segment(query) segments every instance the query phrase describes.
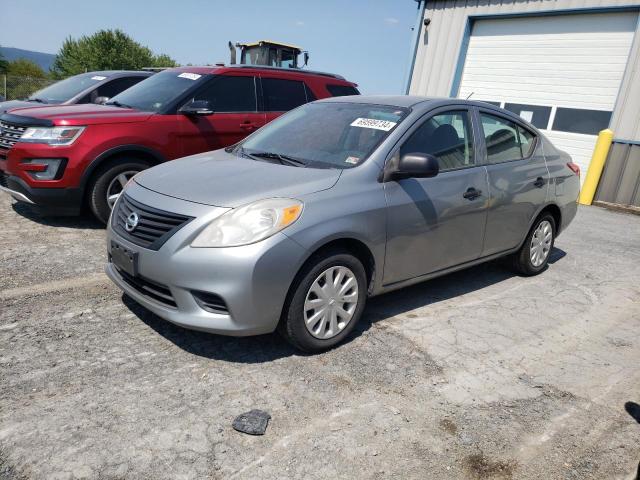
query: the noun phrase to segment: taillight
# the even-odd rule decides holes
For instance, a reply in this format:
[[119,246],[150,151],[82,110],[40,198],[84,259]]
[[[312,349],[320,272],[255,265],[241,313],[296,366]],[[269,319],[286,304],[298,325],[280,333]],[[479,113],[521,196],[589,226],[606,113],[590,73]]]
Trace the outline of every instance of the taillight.
[[578,176],[580,176],[580,167],[576,164],[572,162],[568,162],[567,165],[567,167],[571,170]]

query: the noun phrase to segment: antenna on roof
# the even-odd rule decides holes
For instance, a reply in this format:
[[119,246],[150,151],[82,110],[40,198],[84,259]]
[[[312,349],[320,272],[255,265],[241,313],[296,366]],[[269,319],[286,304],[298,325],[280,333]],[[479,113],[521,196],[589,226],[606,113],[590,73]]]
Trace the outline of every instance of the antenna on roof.
[[465,100],[467,100],[471,98],[471,97],[474,93],[475,92],[471,92],[466,98]]

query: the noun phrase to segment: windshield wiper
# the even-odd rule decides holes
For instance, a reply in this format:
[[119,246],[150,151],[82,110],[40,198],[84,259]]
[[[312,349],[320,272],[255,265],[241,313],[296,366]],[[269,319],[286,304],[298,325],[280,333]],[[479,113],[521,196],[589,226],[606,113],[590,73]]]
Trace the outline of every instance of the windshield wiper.
[[126,108],[131,109],[135,108],[131,106],[117,101],[113,101],[105,103],[105,105],[112,105],[121,108]]
[[272,152],[252,152],[250,153],[243,149],[242,150],[243,153],[251,157],[263,158],[268,159],[278,160],[281,164],[300,167],[301,166],[305,166],[308,164],[306,162],[300,159],[283,154],[280,154]]

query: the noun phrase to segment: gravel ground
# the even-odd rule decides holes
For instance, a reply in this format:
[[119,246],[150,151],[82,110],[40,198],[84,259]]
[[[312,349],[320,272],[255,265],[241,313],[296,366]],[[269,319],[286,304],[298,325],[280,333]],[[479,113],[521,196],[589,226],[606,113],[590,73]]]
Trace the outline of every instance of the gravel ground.
[[[514,276],[497,261],[371,300],[363,320],[349,342],[330,352],[313,356],[299,355],[275,335],[238,339],[187,331],[164,322],[121,295],[102,274],[104,230],[88,219],[44,219],[0,196],[0,479],[240,478],[251,479],[397,478],[474,479],[633,479],[640,460],[640,425],[625,412],[625,402],[640,402],[640,217],[582,207],[576,220],[558,240],[549,270],[534,279]],[[269,412],[272,417],[265,436],[255,437],[235,432],[230,425],[236,415],[255,408]]]

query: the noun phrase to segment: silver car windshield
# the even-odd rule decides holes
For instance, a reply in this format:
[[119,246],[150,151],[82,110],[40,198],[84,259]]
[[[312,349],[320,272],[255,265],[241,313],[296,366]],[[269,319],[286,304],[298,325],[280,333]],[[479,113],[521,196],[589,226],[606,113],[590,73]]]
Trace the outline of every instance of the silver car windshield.
[[322,168],[352,168],[364,162],[375,149],[405,117],[409,110],[397,107],[371,104],[326,102],[304,105],[278,118],[249,137],[235,148],[236,152],[255,159],[275,161],[292,165]]

